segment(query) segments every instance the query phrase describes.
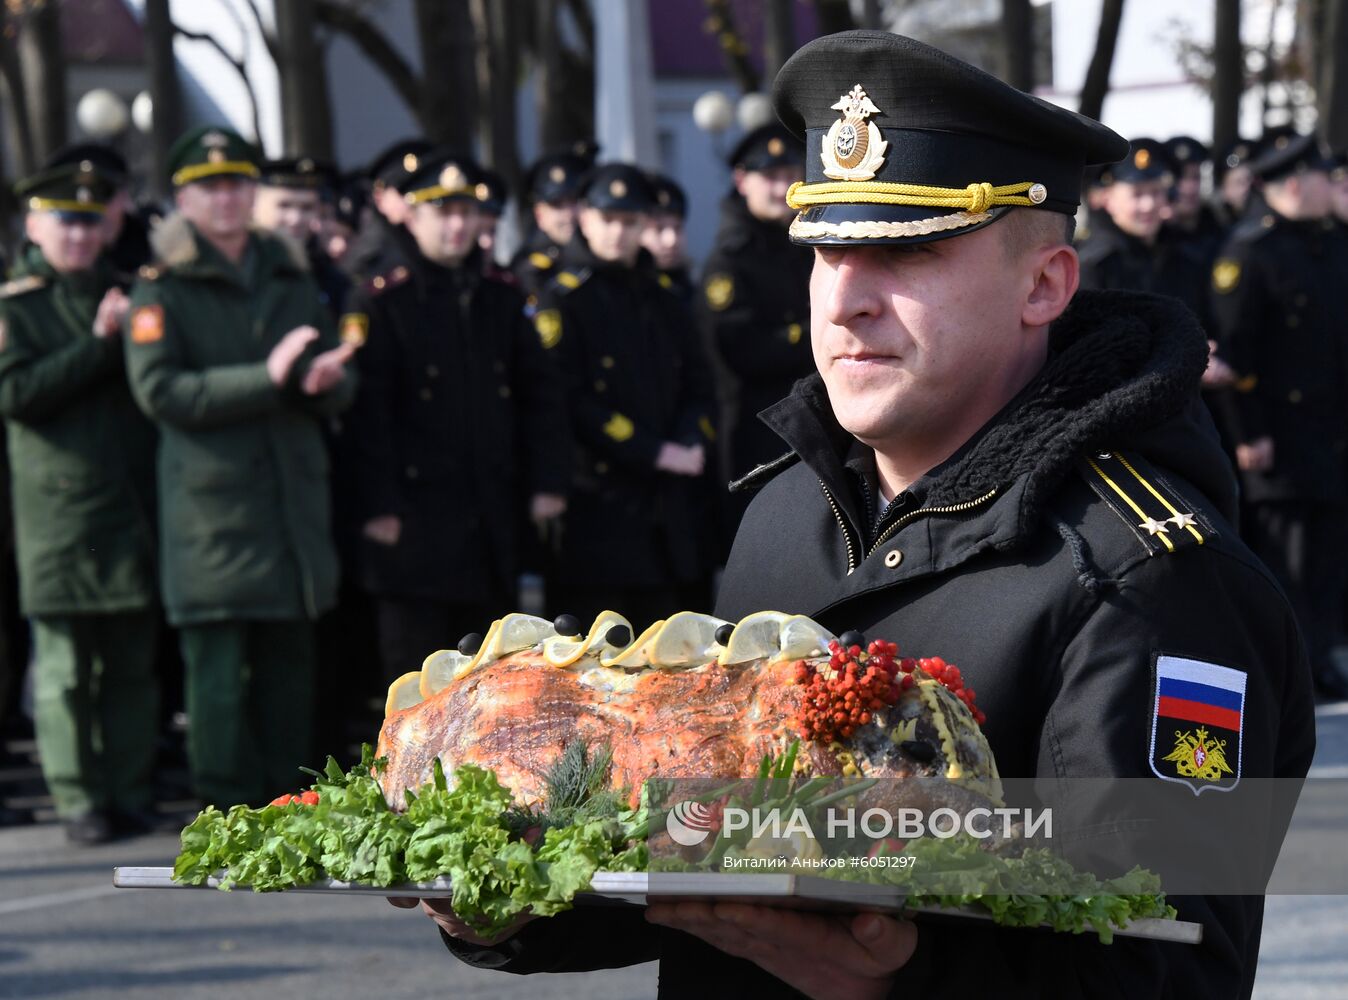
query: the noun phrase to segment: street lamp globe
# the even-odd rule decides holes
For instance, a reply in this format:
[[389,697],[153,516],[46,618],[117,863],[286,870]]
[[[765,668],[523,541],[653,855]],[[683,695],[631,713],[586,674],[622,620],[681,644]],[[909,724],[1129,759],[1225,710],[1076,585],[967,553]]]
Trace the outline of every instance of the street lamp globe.
[[141,91],[133,100],[131,106],[131,120],[137,130],[144,134],[149,134],[153,127],[153,100],[151,94],[147,91]]
[[709,133],[718,134],[729,128],[734,119],[734,109],[729,98],[721,91],[709,91],[697,98],[692,107],[693,119],[698,128]]
[[740,128],[747,133],[762,125],[767,124],[775,120],[775,116],[770,98],[764,94],[756,92],[752,92],[744,95],[737,104],[736,115]]
[[128,126],[129,114],[126,102],[114,92],[105,88],[98,88],[87,92],[79,100],[76,107],[76,120],[82,130],[93,139],[105,140],[120,134]]

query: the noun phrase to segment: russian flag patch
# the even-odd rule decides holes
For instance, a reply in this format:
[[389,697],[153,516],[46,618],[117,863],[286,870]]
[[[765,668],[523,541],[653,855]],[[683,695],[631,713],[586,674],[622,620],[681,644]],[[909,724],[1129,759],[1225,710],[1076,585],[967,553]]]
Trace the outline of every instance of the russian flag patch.
[[1155,662],[1155,684],[1150,752],[1150,767],[1159,778],[1188,785],[1197,796],[1208,789],[1229,791],[1239,784],[1243,714],[1247,674],[1241,670],[1179,656],[1157,655]]

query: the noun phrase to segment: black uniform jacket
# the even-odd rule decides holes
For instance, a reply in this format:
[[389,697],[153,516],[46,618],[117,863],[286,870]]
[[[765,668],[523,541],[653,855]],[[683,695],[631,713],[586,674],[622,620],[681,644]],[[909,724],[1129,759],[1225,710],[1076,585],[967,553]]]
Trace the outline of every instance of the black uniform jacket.
[[1222,352],[1241,378],[1234,394],[1237,440],[1247,443],[1268,435],[1274,440],[1274,465],[1269,472],[1242,475],[1246,496],[1252,502],[1286,500],[1341,502],[1348,498],[1345,457],[1348,446],[1348,343],[1344,338],[1342,295],[1348,284],[1348,236],[1337,226],[1319,221],[1290,221],[1266,208],[1237,226],[1212,270],[1213,305]]
[[1084,289],[1140,291],[1168,295],[1178,298],[1196,314],[1204,330],[1212,331],[1209,302],[1209,259],[1197,245],[1187,241],[1162,239],[1150,247],[1111,224],[1096,226],[1079,247],[1081,266],[1080,287]]
[[561,364],[576,445],[576,461],[560,556],[563,578],[579,585],[652,587],[695,582],[708,568],[712,543],[701,525],[702,481],[658,471],[654,465],[664,442],[706,446],[715,438],[713,393],[708,365],[691,314],[675,294],[663,287],[645,252],[634,269],[598,261],[579,236],[567,247],[563,270],[546,293],[535,319],[545,343],[553,342]]
[[[1205,342],[1188,312],[1155,295],[1082,292],[1052,331],[1052,354],[1043,372],[960,452],[896,499],[898,506],[870,524],[855,443],[836,423],[819,379],[806,380],[766,417],[797,457],[763,488],[745,516],[725,576],[716,613],[730,620],[762,608],[810,614],[835,631],[852,628],[896,641],[909,656],[939,655],[958,665],[989,719],[984,727],[1003,777],[1154,779],[1175,812],[1236,804],[1249,785],[1197,797],[1185,784],[1162,782],[1150,769],[1155,656],[1171,652],[1245,672],[1242,776],[1305,776],[1313,752],[1314,727],[1308,668],[1291,612],[1265,570],[1239,542],[1227,518],[1234,504],[1232,476],[1195,390],[1205,359]],[[1263,899],[1245,896],[1171,897],[1182,919],[1202,921],[1206,938],[1200,947],[1123,939],[1102,946],[1093,935],[920,922],[918,950],[896,978],[892,997],[1235,998],[1251,994],[1260,932]],[[638,918],[582,909],[526,926],[513,946],[484,949],[450,945],[464,960],[520,972],[599,968],[660,958],[661,997],[794,996],[759,969],[675,932],[650,930]],[[1103,470],[1156,520],[1161,497],[1194,520],[1152,535],[1095,470]],[[1250,810],[1249,824],[1267,824],[1276,843],[1288,818]]]
[[784,225],[757,220],[749,211],[742,196],[733,192],[722,202],[720,227],[704,270],[700,308],[709,341],[725,374],[724,421],[728,443],[728,475],[736,478],[781,453],[780,440],[756,418],[759,412],[786,397],[796,380],[814,371],[810,344],[809,281],[813,260],[811,250],[791,244]]
[[557,244],[540,228],[534,228],[511,260],[509,267],[531,304],[537,304],[544,291],[555,278],[562,266],[561,261],[563,248]]
[[420,257],[369,283],[355,295],[343,324],[368,322],[368,340],[357,356],[363,382],[344,429],[354,467],[360,523],[388,514],[402,518],[402,538],[391,548],[366,539],[360,543],[363,582],[373,593],[438,600],[476,600],[513,583],[518,557],[518,536],[527,497],[539,492],[565,494],[569,467],[569,441],[558,373],[524,314],[524,301],[516,290],[484,276],[476,253],[458,269],[445,269]]

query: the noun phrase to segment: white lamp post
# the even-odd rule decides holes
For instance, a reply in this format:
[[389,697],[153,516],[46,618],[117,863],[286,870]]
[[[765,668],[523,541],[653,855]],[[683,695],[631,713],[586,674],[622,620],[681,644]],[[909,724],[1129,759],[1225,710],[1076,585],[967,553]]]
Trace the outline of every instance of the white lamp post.
[[126,129],[130,116],[125,100],[112,91],[103,87],[85,92],[76,105],[76,120],[81,129],[94,140],[107,140],[116,136]]

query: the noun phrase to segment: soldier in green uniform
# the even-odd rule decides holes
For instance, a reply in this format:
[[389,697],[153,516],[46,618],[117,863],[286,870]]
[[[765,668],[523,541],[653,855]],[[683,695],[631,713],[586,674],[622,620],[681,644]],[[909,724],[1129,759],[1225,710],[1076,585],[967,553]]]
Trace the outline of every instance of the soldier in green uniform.
[[188,753],[198,795],[222,805],[263,800],[292,785],[309,754],[314,674],[312,620],[333,604],[339,577],[331,534],[327,462],[320,420],[350,404],[355,376],[346,369],[356,347],[338,342],[300,248],[248,228],[259,167],[255,148],[225,128],[201,128],[182,136],[169,153],[178,212],[155,230],[156,266],[144,270],[133,294],[127,353],[131,385],[137,401],[162,429],[158,460],[163,592],[170,623],[180,628],[189,719]]
[[60,166],[26,180],[15,189],[27,204],[25,276],[0,288],[0,414],[6,419],[23,612],[32,622],[35,644],[36,733],[43,774],[71,841],[88,844],[147,827],[157,716],[153,485],[154,428],[135,407],[126,384],[120,333],[129,300],[113,281],[111,261],[104,257],[104,206],[115,193],[114,183],[87,163]]

